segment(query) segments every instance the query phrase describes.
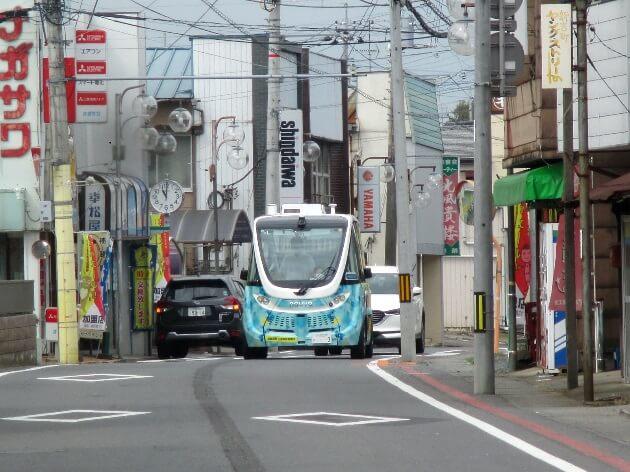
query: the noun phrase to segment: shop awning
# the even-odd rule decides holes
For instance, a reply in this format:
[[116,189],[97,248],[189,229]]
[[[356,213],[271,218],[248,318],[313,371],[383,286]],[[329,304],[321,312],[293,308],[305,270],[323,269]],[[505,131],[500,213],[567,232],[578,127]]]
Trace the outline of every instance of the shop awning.
[[591,200],[596,201],[604,201],[609,199],[615,194],[630,193],[630,173],[627,173],[596,187],[591,191],[590,196]]
[[246,213],[242,210],[218,210],[218,239],[215,235],[215,222],[213,210],[194,210],[190,209],[174,212],[169,217],[170,232],[172,240],[180,244],[196,244],[211,243],[217,240],[223,243],[232,243],[237,244],[251,242],[252,238],[251,226]]
[[523,202],[530,202],[542,200],[555,200],[561,198],[564,190],[563,173],[563,165],[560,163],[506,176],[497,180],[494,185],[493,197],[495,206],[511,206]]

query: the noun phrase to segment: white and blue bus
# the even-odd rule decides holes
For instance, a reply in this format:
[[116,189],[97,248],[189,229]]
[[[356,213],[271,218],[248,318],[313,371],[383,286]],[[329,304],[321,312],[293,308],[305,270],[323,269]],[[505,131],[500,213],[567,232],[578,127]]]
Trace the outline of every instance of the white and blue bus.
[[371,274],[361,258],[359,226],[356,219],[350,215],[335,214],[333,206],[329,212],[322,205],[284,205],[280,214],[268,214],[254,220],[253,245],[249,268],[240,275],[246,281],[243,326],[244,339],[243,352],[245,358],[266,358],[269,347],[313,348],[316,356],[339,354],[348,347],[352,358],[372,357],[372,325],[369,287],[366,280]]

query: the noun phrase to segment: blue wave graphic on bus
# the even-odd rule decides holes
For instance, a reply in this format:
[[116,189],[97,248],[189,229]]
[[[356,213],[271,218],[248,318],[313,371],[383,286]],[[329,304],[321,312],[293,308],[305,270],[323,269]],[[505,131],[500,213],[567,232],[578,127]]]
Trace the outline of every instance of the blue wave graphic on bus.
[[[270,297],[261,286],[247,286],[243,322],[248,346],[253,347],[297,346],[311,346],[321,344],[336,346],[352,346],[358,344],[366,311],[365,288],[360,283],[350,285],[341,285],[333,296],[316,299],[282,299]],[[324,340],[330,335],[329,342]],[[267,303],[261,303],[260,299]]]

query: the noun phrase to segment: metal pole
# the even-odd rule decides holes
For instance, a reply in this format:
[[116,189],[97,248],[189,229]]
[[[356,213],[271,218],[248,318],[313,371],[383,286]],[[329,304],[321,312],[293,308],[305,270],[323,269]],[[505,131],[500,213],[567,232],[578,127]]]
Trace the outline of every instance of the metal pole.
[[[390,0],[391,44],[391,81],[393,132],[396,178],[396,212],[399,217],[396,224],[398,255],[398,267],[400,274],[411,274],[415,257],[411,247],[409,220],[409,177],[406,152],[406,139],[403,68],[402,59],[401,30],[401,0]],[[415,318],[411,302],[400,303],[401,329],[401,353],[403,361],[415,361]]]
[[219,238],[218,234],[219,228],[218,197],[218,187],[217,183],[218,177],[218,170],[217,166],[218,160],[217,151],[217,135],[219,120],[213,120],[212,125],[212,164],[214,169],[214,173],[210,173],[213,183],[213,209],[215,228],[214,254],[215,268],[215,272],[219,274],[219,252],[218,248],[219,242]]
[[486,303],[482,303],[484,310],[483,317],[485,329],[474,333],[474,394],[494,394],[495,390],[493,343],[493,278],[492,274],[493,264],[492,229],[492,166],[491,157],[490,68],[490,17],[489,12],[490,0],[478,0],[476,4],[475,37],[475,103],[474,111],[475,125],[475,148],[474,171],[475,178],[474,195],[474,235],[475,239],[474,258],[474,292],[485,296]]
[[55,221],[57,292],[59,315],[59,363],[64,364],[73,364],[79,362],[79,341],[78,316],[76,298],[76,269],[72,219],[73,211],[72,175],[69,142],[65,84],[63,80],[65,75],[63,34],[62,27],[62,3],[58,0],[47,0],[44,5],[47,10],[48,48],[50,75],[49,87],[50,91],[50,102],[53,173]]
[[[276,78],[270,78],[268,84],[267,141],[266,178],[266,205],[273,204],[279,204],[279,187],[278,174],[280,166],[279,157],[279,130],[278,115],[280,107],[280,79]],[[280,0],[274,0],[274,6],[269,15],[269,26],[270,32],[269,43],[268,62],[269,72],[271,76],[278,77],[281,72],[280,43],[281,39],[280,34]]]
[[[516,310],[515,262],[515,235],[514,218],[515,206],[510,206],[506,208],[508,212],[507,219],[507,246],[508,250],[507,261],[507,306],[508,338],[508,369],[514,372],[517,368],[517,352],[518,348],[517,341]],[[507,169],[507,175],[513,174],[513,169]]]
[[583,298],[582,302],[584,343],[583,347],[584,401],[594,401],[593,368],[593,333],[592,322],[593,318],[592,303],[592,289],[591,284],[592,270],[591,211],[589,198],[590,186],[590,174],[588,158],[589,149],[588,142],[587,50],[586,25],[587,18],[586,0],[576,0],[577,42],[578,100],[579,167],[579,198],[582,258],[582,272]]
[[573,146],[573,92],[572,88],[565,88],[563,92],[563,148],[564,170],[564,234],[565,300],[567,344],[567,389],[573,389],[578,387],[577,327],[576,306],[575,253],[575,234],[573,201],[574,197],[574,184],[573,179],[574,175]]

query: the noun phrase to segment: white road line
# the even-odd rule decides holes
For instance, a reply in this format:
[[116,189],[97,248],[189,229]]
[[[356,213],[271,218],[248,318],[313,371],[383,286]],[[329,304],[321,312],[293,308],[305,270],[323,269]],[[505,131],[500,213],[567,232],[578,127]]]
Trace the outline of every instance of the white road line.
[[[40,422],[69,423],[74,423],[124,417],[150,414],[150,412],[122,411],[90,410],[67,410],[65,411],[61,411],[22,416],[14,417],[1,418],[2,420],[9,421]],[[62,415],[75,414],[75,413],[86,414],[96,414],[96,416],[88,416],[81,418],[66,419],[57,417]]]
[[[284,422],[323,425],[337,427],[363,425],[380,423],[384,423],[404,421],[409,421],[409,418],[401,418],[383,417],[337,413],[325,412],[314,412],[310,413],[302,413],[283,415],[279,415],[263,417],[253,417],[251,419]],[[333,422],[321,420],[315,420],[299,419],[306,417],[318,417],[334,416],[358,419],[357,421],[337,422]]]
[[19,370],[3,372],[0,372],[0,378],[8,375],[13,374],[27,372],[39,370],[49,368],[56,367],[60,366],[56,364],[55,365],[51,365],[41,366],[23,369]]
[[36,378],[39,380],[52,380],[61,381],[84,382],[99,382],[123,380],[136,379],[153,378],[153,376],[145,375],[114,374],[103,373],[95,373],[91,374],[84,374],[63,376]]
[[585,470],[570,463],[539,448],[488,423],[478,419],[462,411],[448,405],[414,388],[381,369],[377,364],[378,361],[371,361],[367,366],[370,370],[387,382],[417,399],[477,428],[519,450],[527,454],[560,470],[568,472],[586,472]]

